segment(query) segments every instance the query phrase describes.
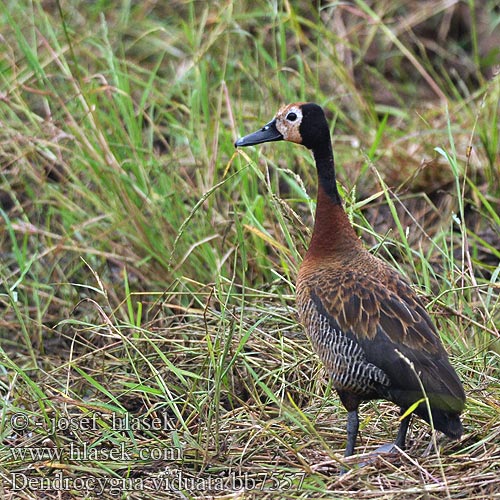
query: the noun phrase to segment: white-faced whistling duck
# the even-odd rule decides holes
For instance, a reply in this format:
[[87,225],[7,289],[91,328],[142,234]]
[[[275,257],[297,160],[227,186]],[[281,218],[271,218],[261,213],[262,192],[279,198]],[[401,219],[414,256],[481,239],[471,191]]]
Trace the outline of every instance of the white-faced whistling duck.
[[[465,405],[464,389],[450,362],[433,324],[422,303],[402,276],[383,261],[369,253],[362,245],[344,211],[337,187],[329,128],[322,107],[312,103],[296,103],[282,107],[273,120],[256,132],[237,140],[235,147],[241,147],[282,140],[301,144],[312,151],[316,163],[318,182],[316,213],[312,240],[300,268],[297,283],[297,305],[300,319],[317,353],[323,362],[342,403],[348,412],[346,457],[353,454],[359,426],[358,407],[362,401],[382,398],[396,403],[404,414],[413,405],[424,398],[423,389],[429,405],[422,401],[413,412],[451,438],[459,440],[463,431],[460,415]],[[395,443],[400,449],[404,449],[411,414],[402,419]],[[380,447],[380,451],[395,451],[392,445]]]

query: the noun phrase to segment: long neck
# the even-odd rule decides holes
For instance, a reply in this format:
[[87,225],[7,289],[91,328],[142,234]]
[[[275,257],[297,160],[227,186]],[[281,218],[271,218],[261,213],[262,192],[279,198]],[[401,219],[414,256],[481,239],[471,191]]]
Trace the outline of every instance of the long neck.
[[333,156],[331,145],[326,146],[313,152],[317,167],[318,183],[318,194],[315,221],[312,239],[308,252],[308,257],[328,257],[344,250],[356,248],[360,243],[358,238],[348,219],[347,215],[342,207],[342,201],[337,189]]
[[334,204],[341,205],[342,201],[337,189],[333,153],[330,141],[328,141],[324,147],[313,150],[313,154],[316,162],[318,181],[318,188],[321,187],[326,194],[327,194]]

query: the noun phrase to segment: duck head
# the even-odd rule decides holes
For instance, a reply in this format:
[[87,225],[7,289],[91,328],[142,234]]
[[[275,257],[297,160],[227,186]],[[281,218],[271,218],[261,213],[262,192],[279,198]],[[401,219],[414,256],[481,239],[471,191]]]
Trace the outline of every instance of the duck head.
[[329,129],[323,110],[319,105],[312,103],[291,103],[280,108],[273,120],[257,131],[241,138],[236,141],[235,147],[245,147],[267,142],[278,141],[283,140],[303,145],[312,150],[323,144],[330,142]]

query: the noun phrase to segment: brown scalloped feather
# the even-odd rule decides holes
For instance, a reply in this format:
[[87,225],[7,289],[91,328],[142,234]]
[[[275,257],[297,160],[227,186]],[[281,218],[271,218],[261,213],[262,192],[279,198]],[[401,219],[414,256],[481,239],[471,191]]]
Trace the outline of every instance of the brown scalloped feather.
[[326,312],[335,319],[342,330],[351,332],[358,339],[374,339],[380,327],[395,344],[403,344],[413,349],[418,349],[434,354],[445,351],[438,338],[434,327],[425,309],[408,284],[396,273],[363,249],[359,249],[357,255],[352,258],[317,268],[307,274],[307,265],[303,266],[298,284],[299,294],[304,286],[311,292],[320,297]]

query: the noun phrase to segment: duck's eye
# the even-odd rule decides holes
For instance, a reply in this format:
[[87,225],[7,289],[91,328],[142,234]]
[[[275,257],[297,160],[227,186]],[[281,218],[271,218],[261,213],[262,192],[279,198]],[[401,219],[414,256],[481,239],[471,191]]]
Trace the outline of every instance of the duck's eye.
[[292,122],[296,120],[297,118],[297,117],[296,113],[292,112],[288,114],[286,118],[288,119],[286,120],[292,121]]

